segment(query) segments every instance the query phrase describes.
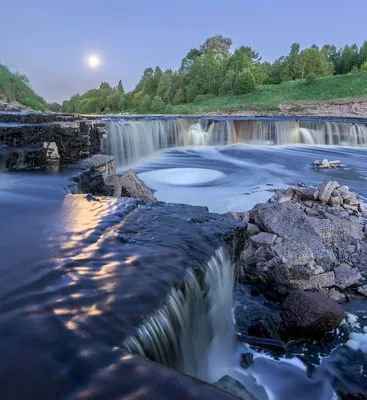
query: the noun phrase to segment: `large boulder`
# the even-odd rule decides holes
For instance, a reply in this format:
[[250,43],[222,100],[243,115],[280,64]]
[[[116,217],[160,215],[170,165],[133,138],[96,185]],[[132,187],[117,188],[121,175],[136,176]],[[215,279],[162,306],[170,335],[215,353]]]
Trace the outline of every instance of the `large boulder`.
[[334,256],[324,245],[320,236],[311,224],[308,218],[298,205],[287,202],[285,203],[272,205],[271,207],[266,207],[256,210],[256,224],[265,231],[276,234],[286,239],[292,240],[299,243],[304,243],[312,252],[317,261],[319,261],[324,264],[328,265],[335,260]]
[[117,178],[116,189],[117,195],[120,195],[122,197],[136,198],[141,199],[145,204],[154,203],[158,201],[155,197],[152,192],[138,176],[130,169],[126,174],[121,177]]
[[302,336],[317,336],[336,328],[344,318],[344,311],[340,305],[323,294],[319,293],[300,291],[294,291],[289,294],[281,307],[281,315],[282,323],[287,333],[291,335]]

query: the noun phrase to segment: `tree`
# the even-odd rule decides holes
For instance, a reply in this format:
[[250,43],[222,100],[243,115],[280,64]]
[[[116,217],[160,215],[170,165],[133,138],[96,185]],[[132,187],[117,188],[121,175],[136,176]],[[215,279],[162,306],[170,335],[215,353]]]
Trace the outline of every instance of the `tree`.
[[51,103],[49,103],[48,106],[49,110],[53,112],[60,112],[61,110],[61,105],[55,102]]
[[151,103],[152,105],[151,99],[149,95],[145,95],[139,105],[139,111],[143,113],[149,112],[151,108]]
[[185,58],[182,59],[181,64],[179,71],[181,74],[189,72],[191,67],[193,63],[196,58],[201,56],[202,55],[201,51],[195,48],[189,51]]
[[139,105],[142,100],[144,96],[144,94],[143,90],[136,92],[133,97],[133,104],[136,108]]
[[176,94],[173,101],[174,104],[180,104],[185,103],[185,94],[183,90],[183,89],[180,88],[176,93]]
[[205,80],[204,87],[204,94],[210,93],[213,94],[218,95],[223,81],[224,79],[222,65],[217,60],[213,53],[210,52],[205,54],[204,59],[204,66],[203,64]]
[[325,52],[320,51],[315,48],[310,48],[302,51],[297,57],[294,64],[294,77],[297,79],[304,79],[308,75],[312,73],[318,76],[325,76],[329,74],[329,63]]
[[227,38],[221,35],[217,35],[207,39],[201,46],[200,48],[200,52],[204,55],[208,53],[213,53],[214,55],[217,59],[221,59],[226,57],[229,56],[229,50],[232,44],[232,40],[231,38]]
[[118,91],[123,94],[125,93],[122,83],[122,82],[123,81],[119,80],[117,88]]
[[153,112],[158,113],[164,112],[165,108],[165,104],[163,100],[160,96],[155,96],[152,102],[151,109]]
[[253,73],[249,70],[244,70],[237,76],[236,83],[236,94],[246,94],[254,91],[256,87],[255,83],[255,79]]
[[361,65],[360,70],[362,72],[367,71],[367,60]]
[[110,95],[106,98],[106,103],[105,101],[106,106],[115,111],[119,110],[119,107],[122,95],[121,92],[117,91],[116,92]]

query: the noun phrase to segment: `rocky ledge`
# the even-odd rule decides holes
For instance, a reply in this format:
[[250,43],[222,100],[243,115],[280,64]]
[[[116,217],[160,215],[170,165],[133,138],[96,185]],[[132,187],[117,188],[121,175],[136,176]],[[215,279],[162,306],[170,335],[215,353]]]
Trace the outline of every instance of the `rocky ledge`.
[[290,188],[286,190],[276,190],[273,199],[268,203],[256,205],[251,211],[243,213],[232,213],[232,217],[248,222],[248,239],[242,253],[242,264],[240,280],[242,283],[259,285],[261,291],[277,297],[284,296],[296,289],[318,291],[339,302],[343,302],[350,296],[367,296],[367,229],[363,203],[345,186],[341,186],[336,182],[324,182],[316,189],[308,188]]

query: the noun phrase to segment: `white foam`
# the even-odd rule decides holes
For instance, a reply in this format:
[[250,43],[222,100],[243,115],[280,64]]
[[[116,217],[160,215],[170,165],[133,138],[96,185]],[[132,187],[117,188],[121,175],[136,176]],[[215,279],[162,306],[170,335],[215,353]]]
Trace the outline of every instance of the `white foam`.
[[139,174],[139,177],[145,181],[149,180],[153,180],[157,182],[173,185],[194,185],[207,183],[212,182],[220,178],[225,177],[225,174],[219,171],[210,169],[194,168],[168,168],[170,169],[165,169],[146,172]]

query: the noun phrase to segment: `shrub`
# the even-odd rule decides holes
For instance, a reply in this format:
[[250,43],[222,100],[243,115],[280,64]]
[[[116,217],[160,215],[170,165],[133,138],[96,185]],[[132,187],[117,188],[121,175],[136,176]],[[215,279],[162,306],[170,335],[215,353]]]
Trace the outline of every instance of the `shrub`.
[[236,83],[236,94],[246,94],[255,91],[256,86],[255,82],[255,78],[252,72],[248,70],[244,70],[237,76]]
[[163,100],[160,96],[155,96],[152,102],[151,109],[153,112],[158,113],[162,113],[165,109],[165,104]]
[[145,95],[141,101],[139,105],[139,111],[143,113],[149,112],[152,104],[151,99],[149,95]]
[[367,71],[367,60],[361,65],[360,70],[361,72],[366,71]]
[[165,108],[165,113],[168,114],[172,114],[174,109],[172,105],[171,104],[167,104]]
[[311,73],[307,74],[306,79],[306,84],[310,85],[311,84],[315,82],[316,82],[317,78],[317,75],[313,72],[309,72]]

